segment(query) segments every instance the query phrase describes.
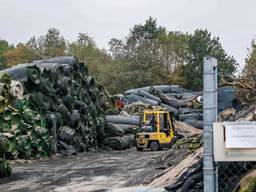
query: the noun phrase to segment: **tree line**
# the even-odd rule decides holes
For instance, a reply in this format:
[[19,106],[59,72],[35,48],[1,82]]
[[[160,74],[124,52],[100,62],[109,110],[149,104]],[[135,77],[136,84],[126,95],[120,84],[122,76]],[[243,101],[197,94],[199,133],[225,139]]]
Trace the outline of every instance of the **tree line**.
[[[58,29],[50,28],[45,35],[38,37],[33,37],[24,43],[20,43],[15,46],[4,40],[0,40],[0,68],[6,68],[21,63],[31,62],[34,60],[65,55],[72,55],[76,57],[81,61],[87,64],[89,69],[99,83],[105,86],[111,94],[120,93],[131,88],[161,84],[178,84],[186,88],[194,90],[202,90],[202,78],[203,56],[212,56],[218,59],[218,72],[232,75],[236,73],[238,64],[234,58],[226,53],[222,46],[218,37],[212,36],[210,32],[206,30],[197,29],[191,34],[178,31],[169,31],[164,27],[158,25],[156,19],[149,17],[144,23],[134,25],[124,39],[113,38],[109,40],[109,50],[99,49],[96,44],[94,39],[85,33],[79,33],[76,41],[72,42],[67,41],[60,33]],[[253,40],[243,73],[248,75],[252,75],[252,68],[255,69],[256,65],[256,42]]]

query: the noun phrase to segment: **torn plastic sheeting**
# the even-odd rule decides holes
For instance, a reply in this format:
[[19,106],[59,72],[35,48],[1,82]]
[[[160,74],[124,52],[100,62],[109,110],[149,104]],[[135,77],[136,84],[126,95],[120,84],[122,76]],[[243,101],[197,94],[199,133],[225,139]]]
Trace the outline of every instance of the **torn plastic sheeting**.
[[159,85],[155,86],[150,86],[139,88],[128,90],[123,94],[128,95],[133,93],[137,93],[140,89],[141,90],[148,92],[149,92],[150,89],[153,88],[157,90],[159,90],[164,93],[170,93],[175,92],[179,93],[180,91],[180,87],[177,85]]
[[203,118],[203,113],[191,113],[187,114],[180,114],[179,116],[179,120],[184,121],[186,119],[191,119],[202,120]]
[[189,100],[197,96],[203,94],[200,92],[196,92],[188,90],[185,90],[181,89],[181,92],[177,93],[165,93],[165,95],[171,98],[173,98],[183,100]]
[[135,94],[137,95],[148,98],[149,99],[153,100],[159,103],[160,104],[161,103],[161,99],[160,98],[153,95],[143,90],[140,90],[136,93]]
[[159,103],[151,99],[150,99],[140,96],[133,94],[129,94],[131,95],[124,96],[123,99],[128,102],[126,103],[129,104],[139,101],[140,101],[144,103],[149,104],[153,106],[155,106],[159,105]]
[[160,98],[162,102],[168,105],[172,106],[176,108],[183,107],[187,107],[189,104],[189,102],[184,100],[179,100],[170,98],[167,96],[163,94],[160,94]]
[[113,126],[118,128],[122,130],[124,130],[122,131],[126,134],[134,134],[138,133],[139,129],[139,126],[135,125],[123,124],[121,124],[108,123],[107,122],[106,127],[110,127]]
[[58,57],[57,57],[46,59],[33,61],[33,63],[57,63],[61,64],[63,63],[73,65],[77,63],[78,62],[76,58],[72,56],[60,56]]
[[10,68],[5,69],[0,71],[0,74],[4,74],[6,73],[10,75],[12,80],[22,81],[23,82],[27,82],[28,78],[28,76],[27,67],[31,66],[35,66],[33,65],[35,64],[29,63],[25,64],[19,64]]
[[[200,158],[197,163],[196,163],[190,167],[183,173],[172,183],[168,186],[165,187],[165,189],[169,192],[177,192],[175,191],[186,192],[192,190],[198,186],[196,185],[199,184],[203,179],[202,160],[202,158]],[[199,187],[198,191],[202,191],[203,188],[202,185],[199,185],[198,188]]]
[[197,120],[193,123],[194,127],[201,129],[203,129],[204,124],[203,120]]
[[162,107],[169,112],[172,112],[175,118],[177,118],[179,115],[179,110],[171,106],[165,104],[161,104]]
[[186,118],[183,122],[187,123],[191,125],[196,128],[201,129],[203,129],[203,120],[198,120],[194,119],[190,118],[192,119],[189,118],[187,120]]
[[203,113],[203,110],[202,109],[198,109],[184,108],[179,108],[179,113],[182,114],[197,113]]
[[129,116],[113,115],[106,115],[106,123],[120,124],[124,124],[135,125],[139,126],[140,124],[139,116]]
[[104,131],[107,137],[123,136],[124,136],[124,130],[121,128],[116,124],[107,123],[107,124]]
[[118,137],[120,136],[113,137],[109,137],[104,140],[104,143],[111,148],[115,150],[121,150],[129,148],[133,145],[134,139],[134,135],[124,135],[126,136]]

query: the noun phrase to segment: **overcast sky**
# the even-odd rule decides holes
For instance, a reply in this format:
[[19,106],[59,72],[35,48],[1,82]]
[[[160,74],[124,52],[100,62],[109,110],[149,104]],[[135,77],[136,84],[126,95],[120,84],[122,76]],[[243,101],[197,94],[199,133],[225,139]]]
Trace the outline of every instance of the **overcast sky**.
[[0,38],[5,39],[13,43],[24,42],[33,36],[39,36],[45,34],[48,28],[53,27],[58,28],[63,36],[70,41],[75,40],[79,32],[88,33],[90,36],[94,37],[99,48],[107,47],[107,43],[111,37],[124,38],[135,24],[142,23],[150,16],[157,18],[158,24],[164,26],[169,30],[179,30],[183,32],[193,32],[196,28],[208,29],[214,36],[219,36],[224,48],[229,54],[234,56],[240,64],[243,64],[251,41],[256,35],[256,0],[40,0],[0,0]]

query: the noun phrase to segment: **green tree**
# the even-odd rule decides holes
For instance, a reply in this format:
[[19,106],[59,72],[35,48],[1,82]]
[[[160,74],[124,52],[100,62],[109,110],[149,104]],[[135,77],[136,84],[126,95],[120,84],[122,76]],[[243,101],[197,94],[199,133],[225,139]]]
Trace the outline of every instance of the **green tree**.
[[256,74],[255,76],[256,72],[256,41],[254,38],[251,43],[251,48],[249,49],[249,53],[245,61],[246,64],[245,65],[243,71],[243,75],[247,78],[252,79],[256,79]]
[[4,55],[8,50],[9,52],[9,50],[14,48],[14,46],[9,44],[8,41],[4,40],[0,40],[0,69],[1,69],[5,68],[7,63],[6,58]]
[[118,70],[115,75],[120,79],[117,82],[119,89],[123,91],[130,88],[152,85],[159,84],[167,84],[177,83],[181,84],[183,82],[179,77],[180,70],[181,66],[184,62],[184,57],[187,44],[188,35],[177,32],[169,32],[163,27],[157,25],[156,19],[150,17],[144,22],[146,23],[136,25],[131,29],[129,34],[124,41],[118,39],[112,38],[109,43],[111,55]]
[[[55,28],[50,28],[47,33],[44,37],[43,36],[41,41],[42,41],[41,45],[43,46],[43,55],[47,57],[52,57],[65,55],[66,46],[66,42],[64,38],[65,37],[60,36],[59,30]],[[40,46],[40,43],[39,44]]]
[[174,32],[170,31],[172,32],[167,32],[163,34],[159,37],[158,44],[158,53],[160,62],[159,63],[160,67],[158,72],[161,77],[162,77],[163,81],[164,82],[168,84],[176,84],[183,85],[184,81],[181,77],[181,66],[184,64],[189,35],[188,34],[184,34],[180,32]]
[[76,41],[69,44],[68,47],[68,54],[71,55],[76,56],[80,61],[85,63],[89,62],[92,58],[94,58],[97,51],[98,51],[96,46],[95,43],[94,39],[89,36],[88,35],[83,33],[79,33],[78,37]]
[[[136,25],[131,29],[129,34],[122,46],[123,50],[118,52],[124,54],[123,58],[119,56],[119,62],[121,66],[119,73],[121,83],[119,84],[123,86],[123,89],[127,89],[131,88],[144,86],[152,84],[157,84],[161,82],[158,75],[159,64],[158,49],[158,39],[160,35],[165,33],[165,29],[161,26],[157,26],[156,20],[151,17],[146,20],[144,24],[140,24]],[[122,58],[122,61],[120,61],[120,58]],[[117,45],[121,45],[120,43]]]
[[5,57],[6,61],[6,66],[9,67],[13,66],[19,63],[29,63],[36,59],[38,59],[37,58],[32,49],[31,49],[24,44],[19,43],[15,48],[11,49],[10,49],[6,52],[5,52],[3,56]]
[[108,44],[109,46],[109,50],[113,58],[116,59],[120,58],[124,56],[123,50],[124,50],[123,48],[124,44],[123,46],[123,41],[119,39],[113,38],[111,38]]
[[35,58],[38,59],[43,59],[44,57],[44,49],[43,40],[44,38],[42,36],[38,38],[37,38],[34,36],[28,40],[26,44],[25,44],[27,48],[31,50],[33,53]]
[[64,37],[60,35],[60,33],[58,29],[54,28],[50,28],[45,35],[38,37],[39,38],[33,37],[27,41],[26,46],[30,49],[31,49],[38,59],[47,58],[58,56],[62,56],[66,54],[67,44],[67,43]]
[[187,88],[195,90],[201,90],[203,85],[203,79],[202,81],[203,75],[202,76],[203,68],[203,57],[208,56],[215,57],[218,61],[218,72],[223,73],[233,74],[236,70],[237,64],[234,58],[227,55],[225,51],[222,47],[218,37],[212,37],[210,33],[206,30],[197,30],[189,37],[186,58],[186,63],[182,67],[182,77],[185,81],[185,84]]
[[109,55],[105,50],[101,50],[97,48],[94,39],[89,36],[88,35],[80,32],[76,41],[69,44],[68,47],[68,52],[67,50],[68,55],[72,55],[78,58],[78,60],[86,64],[87,64],[88,67],[91,73],[93,74],[97,81],[108,87],[111,85],[111,81],[110,83],[107,76],[111,76],[111,72],[108,71],[109,65],[111,61],[111,57]]

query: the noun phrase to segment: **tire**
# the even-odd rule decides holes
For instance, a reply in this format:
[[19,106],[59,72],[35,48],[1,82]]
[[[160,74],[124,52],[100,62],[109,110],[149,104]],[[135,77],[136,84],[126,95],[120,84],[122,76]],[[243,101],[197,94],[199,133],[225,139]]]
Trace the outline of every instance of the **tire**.
[[143,151],[143,148],[139,147],[136,147],[137,151]]
[[155,151],[159,150],[159,145],[156,141],[152,141],[150,144],[150,147],[151,151]]

